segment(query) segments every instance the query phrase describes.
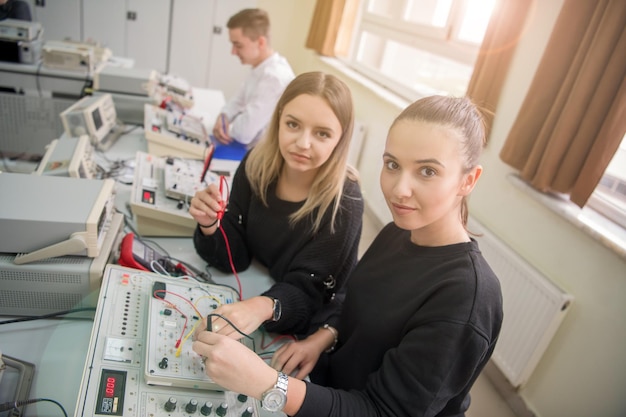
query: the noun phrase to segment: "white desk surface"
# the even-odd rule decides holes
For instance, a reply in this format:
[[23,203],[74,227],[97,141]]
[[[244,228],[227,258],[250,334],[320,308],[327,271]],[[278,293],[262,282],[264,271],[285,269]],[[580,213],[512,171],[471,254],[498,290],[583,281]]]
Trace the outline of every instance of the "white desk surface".
[[[45,319],[0,325],[0,351],[4,354],[19,360],[35,364],[35,373],[28,398],[48,398],[60,402],[70,417],[74,415],[92,330],[93,321],[86,319]],[[142,126],[138,127],[121,137],[104,155],[111,161],[120,160],[134,161],[136,150],[146,151],[147,145]],[[191,237],[172,238],[168,237],[149,238],[162,246],[170,255],[199,269],[204,271],[206,263],[196,254]],[[249,269],[239,274],[242,285],[244,299],[260,293],[274,282],[268,276],[265,269],[254,262]],[[62,412],[56,405],[49,402],[39,402],[25,407],[25,417],[36,416],[61,416]],[[117,183],[116,205],[119,211],[129,214],[126,204],[130,195],[130,185]],[[234,275],[222,273],[211,267],[210,271],[216,283],[229,285],[237,289],[238,284]],[[12,318],[0,316],[0,322]]]

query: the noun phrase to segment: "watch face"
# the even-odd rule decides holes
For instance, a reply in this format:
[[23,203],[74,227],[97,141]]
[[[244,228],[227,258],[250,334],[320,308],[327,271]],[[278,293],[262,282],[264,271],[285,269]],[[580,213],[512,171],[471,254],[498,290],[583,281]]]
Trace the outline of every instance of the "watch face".
[[262,400],[262,406],[265,410],[274,412],[276,411],[280,411],[284,408],[286,401],[286,397],[285,393],[281,390],[277,388],[273,388],[264,393]]

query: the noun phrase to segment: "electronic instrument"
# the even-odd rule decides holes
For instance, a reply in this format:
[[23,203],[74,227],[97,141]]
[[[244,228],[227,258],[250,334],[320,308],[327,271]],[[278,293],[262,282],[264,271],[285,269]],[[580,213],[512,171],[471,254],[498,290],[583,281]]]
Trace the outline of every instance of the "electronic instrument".
[[65,255],[77,255],[95,258],[99,255],[114,213],[114,180],[110,179],[105,180],[33,175],[13,173],[0,173],[0,194],[11,198],[4,198],[0,208],[0,236],[5,236],[0,241],[0,252],[17,254],[14,263],[19,264]]
[[[115,213],[107,228],[99,254],[95,257],[77,256],[60,256],[18,265],[15,261],[17,254],[7,253],[0,253],[0,315],[23,316],[38,316],[76,308],[95,307],[105,267],[116,260],[124,223],[124,215]],[[87,317],[93,317],[93,311],[83,314]],[[25,174],[18,175],[31,176]]]
[[92,145],[98,149],[103,151],[108,149],[117,140],[121,134],[121,128],[117,121],[116,110],[110,93],[99,96],[85,96],[60,114],[65,132],[67,136],[72,137],[80,136],[86,134],[90,137]]
[[[191,335],[207,316],[220,305],[238,301],[238,294],[229,287],[197,282],[193,280],[177,279],[115,265],[108,265],[104,275],[76,410],[76,417],[95,416],[188,416],[258,417],[262,411],[257,400],[223,389],[206,375],[201,359],[192,349]],[[272,352],[261,352],[263,334],[259,330],[249,339],[244,337],[241,342],[268,360]]]
[[144,110],[144,130],[147,141],[149,153],[156,156],[166,156],[204,160],[210,151],[211,143],[207,128],[199,117],[179,111],[164,109],[154,105],[146,104]]
[[64,137],[54,140],[46,147],[46,151],[38,166],[34,172],[38,175],[44,175],[91,179],[97,177],[97,166],[93,158],[93,147],[89,138],[86,134],[79,137]]
[[135,236],[134,233],[127,233],[122,240],[120,248],[120,255],[118,262],[120,265],[146,271],[151,271],[171,273],[175,272],[175,266],[165,254],[160,253],[153,248],[147,245],[140,239]]
[[42,51],[42,61],[44,66],[48,68],[84,72],[90,76],[100,67],[106,63],[108,59],[112,57],[112,51],[108,48],[102,47],[96,43],[90,42],[81,42],[69,40],[59,41],[53,40],[45,41]]
[[[210,183],[218,183],[220,176],[225,176],[229,189],[232,185],[232,179],[240,161],[215,159],[204,161],[189,159],[166,157],[159,157],[139,151],[136,155],[134,179],[130,199],[130,205],[136,220],[137,230],[142,236],[192,236],[197,224],[188,211],[190,201],[197,191],[204,188]],[[208,171],[201,180],[208,162]]]
[[14,40],[19,41],[31,41],[39,37],[43,30],[41,23],[16,19],[5,19],[0,21],[0,39]]

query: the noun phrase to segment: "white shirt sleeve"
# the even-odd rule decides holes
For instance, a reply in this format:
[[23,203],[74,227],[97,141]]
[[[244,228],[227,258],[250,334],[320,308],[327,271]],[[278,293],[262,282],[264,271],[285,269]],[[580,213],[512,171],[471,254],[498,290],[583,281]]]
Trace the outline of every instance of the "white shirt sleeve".
[[228,118],[230,122],[230,136],[242,144],[249,145],[256,143],[262,135],[272,115],[278,100],[286,87],[295,76],[286,59],[275,53],[251,72],[242,88],[238,92],[224,107],[222,111]]

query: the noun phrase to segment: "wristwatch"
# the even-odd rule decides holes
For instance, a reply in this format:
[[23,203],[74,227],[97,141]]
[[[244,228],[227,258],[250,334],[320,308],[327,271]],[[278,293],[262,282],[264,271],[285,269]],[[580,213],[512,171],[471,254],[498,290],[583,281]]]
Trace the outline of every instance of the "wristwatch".
[[282,313],[282,309],[280,301],[276,298],[273,298],[273,308],[272,321],[276,322],[276,321],[280,320]]
[[287,399],[288,380],[288,376],[282,372],[278,372],[278,377],[275,386],[262,394],[262,409],[272,412],[282,411],[285,406]]

